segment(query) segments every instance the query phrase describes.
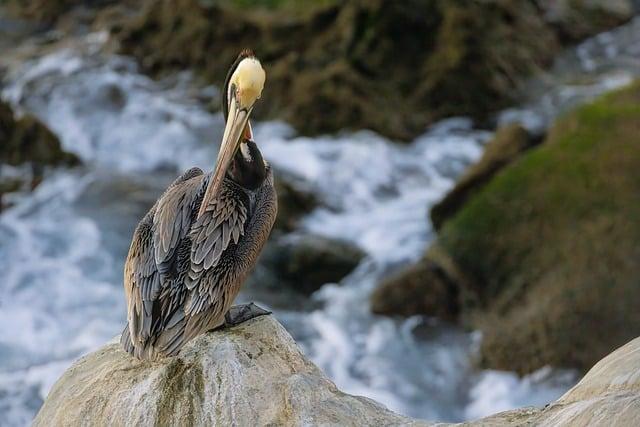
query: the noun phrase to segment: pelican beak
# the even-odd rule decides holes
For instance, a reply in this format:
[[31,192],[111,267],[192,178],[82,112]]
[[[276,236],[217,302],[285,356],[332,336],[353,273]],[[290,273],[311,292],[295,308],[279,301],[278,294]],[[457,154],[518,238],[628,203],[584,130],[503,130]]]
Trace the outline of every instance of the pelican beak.
[[232,91],[232,96],[229,105],[228,119],[225,128],[217,159],[216,166],[211,181],[208,186],[199,210],[198,217],[204,213],[211,200],[217,197],[227,171],[240,145],[241,137],[249,135],[251,131],[248,122],[253,105],[247,108],[241,108],[235,97],[235,91]]

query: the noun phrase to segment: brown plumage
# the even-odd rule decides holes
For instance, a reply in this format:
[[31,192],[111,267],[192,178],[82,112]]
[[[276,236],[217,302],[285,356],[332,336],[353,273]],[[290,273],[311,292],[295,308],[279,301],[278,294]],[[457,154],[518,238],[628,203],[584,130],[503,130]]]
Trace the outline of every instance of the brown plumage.
[[[121,341],[125,350],[141,359],[153,359],[159,356],[176,355],[186,342],[200,334],[223,325],[232,303],[247,275],[255,266],[258,256],[268,237],[276,216],[277,204],[271,169],[263,159],[252,137],[249,122],[233,123],[230,117],[226,127],[240,126],[245,134],[238,140],[223,140],[216,170],[205,175],[199,168],[192,168],[173,182],[140,222],[135,231],[125,266],[124,285],[128,308],[128,324],[123,331]],[[211,190],[214,176],[224,176],[218,189]],[[224,149],[231,158],[227,166],[220,161]],[[235,95],[231,93],[231,98],[225,97],[224,103],[235,102]],[[232,67],[232,71],[247,54],[243,53]],[[225,117],[228,111],[228,104],[225,108]]]

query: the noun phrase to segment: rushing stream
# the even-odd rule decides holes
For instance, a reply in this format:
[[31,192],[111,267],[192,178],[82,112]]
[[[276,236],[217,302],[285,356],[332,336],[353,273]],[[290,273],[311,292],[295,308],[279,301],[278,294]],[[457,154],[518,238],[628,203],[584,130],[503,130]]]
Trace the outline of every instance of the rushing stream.
[[[13,207],[0,215],[0,361],[0,410],[3,425],[28,425],[54,381],[78,357],[98,347],[121,331],[125,320],[125,304],[121,281],[123,264],[134,225],[171,179],[179,172],[194,165],[211,169],[223,125],[221,116],[202,108],[202,99],[216,99],[216,88],[195,89],[186,74],[157,83],[139,73],[134,60],[101,53],[102,34],[92,34],[76,44],[12,67],[4,82],[2,96],[21,110],[36,114],[59,136],[65,149],[81,156],[84,166],[71,170],[51,170],[33,193],[14,196]],[[369,132],[314,138],[299,137],[283,123],[258,123],[254,135],[266,158],[280,170],[286,170],[311,183],[330,208],[319,208],[304,219],[301,227],[319,234],[347,238],[369,254],[354,271],[339,284],[328,284],[312,296],[317,302],[312,311],[275,310],[275,316],[284,324],[304,350],[344,391],[368,396],[405,415],[449,422],[473,418],[517,406],[543,404],[556,398],[575,382],[575,374],[544,369],[522,379],[511,373],[473,370],[472,359],[480,336],[433,320],[416,317],[401,321],[370,315],[368,297],[375,284],[389,269],[417,258],[434,236],[427,220],[427,208],[442,197],[465,167],[479,157],[491,132],[474,129],[470,120],[459,118],[439,122],[409,145],[398,145]],[[500,115],[499,122],[521,121],[533,131],[542,131],[558,112],[640,75],[640,19],[594,38],[561,56],[552,71],[531,84],[529,101]]]

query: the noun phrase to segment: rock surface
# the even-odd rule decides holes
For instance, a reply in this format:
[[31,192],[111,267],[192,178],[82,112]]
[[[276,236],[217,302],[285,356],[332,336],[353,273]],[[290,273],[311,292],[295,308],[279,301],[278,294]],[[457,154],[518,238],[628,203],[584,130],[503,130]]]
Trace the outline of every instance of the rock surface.
[[0,100],[0,170],[3,164],[13,166],[22,166],[28,169],[27,177],[22,174],[10,177],[0,175],[0,212],[5,206],[3,195],[25,188],[31,189],[38,185],[42,179],[43,170],[47,166],[72,166],[80,163],[79,159],[72,153],[68,153],[63,150],[57,137],[41,122],[33,116],[27,115],[18,118],[9,104],[4,101]]
[[311,294],[326,283],[337,283],[354,269],[364,256],[364,252],[350,242],[338,239],[334,239],[314,234],[294,233],[274,240],[263,252],[260,259],[260,263],[268,267],[276,276],[280,284],[284,283],[304,294]]
[[598,362],[579,383],[560,398],[543,409],[529,408],[518,409],[497,414],[481,420],[461,424],[465,426],[534,426],[538,427],[577,426],[603,427],[618,426],[640,426],[640,338],[636,338]]
[[[35,426],[103,424],[107,422],[111,425],[221,425],[263,426],[268,425],[386,425],[410,424],[411,420],[393,413],[372,400],[343,393],[314,365],[304,357],[289,334],[273,317],[267,316],[255,319],[232,329],[202,335],[187,345],[178,357],[158,362],[141,362],[130,357],[114,342],[77,361],[54,386],[34,422]],[[413,425],[427,425],[416,421]]]
[[398,315],[402,316],[423,315],[437,317],[441,319],[455,321],[457,317],[459,308],[458,301],[458,288],[443,271],[440,265],[426,257],[417,263],[407,267],[382,281],[371,295],[371,309],[373,313],[384,315]]
[[274,230],[289,231],[296,229],[299,219],[310,212],[319,205],[318,199],[310,185],[292,174],[285,171],[278,170],[274,173],[275,179],[275,185],[278,198],[278,214],[274,226]]
[[[128,356],[115,341],[75,362],[54,385],[34,422],[34,426],[97,425],[250,425],[254,426],[277,425],[431,426],[451,426],[443,423],[435,424],[398,415],[369,399],[343,393],[314,365],[304,357],[291,337],[273,317],[265,316],[231,329],[209,333],[195,339],[185,347],[179,356],[156,362],[141,362]],[[598,363],[576,386],[557,401],[544,409],[526,408],[501,413],[487,418],[457,425],[474,426],[637,425],[640,421],[640,339],[635,339]]]

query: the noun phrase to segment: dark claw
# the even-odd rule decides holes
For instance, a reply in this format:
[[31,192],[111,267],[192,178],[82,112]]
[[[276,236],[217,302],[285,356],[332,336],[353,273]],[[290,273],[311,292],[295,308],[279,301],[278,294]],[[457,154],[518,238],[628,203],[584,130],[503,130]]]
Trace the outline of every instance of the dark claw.
[[225,326],[235,326],[254,318],[259,316],[268,315],[273,313],[269,311],[262,308],[251,302],[251,303],[233,306],[229,310],[225,315]]

